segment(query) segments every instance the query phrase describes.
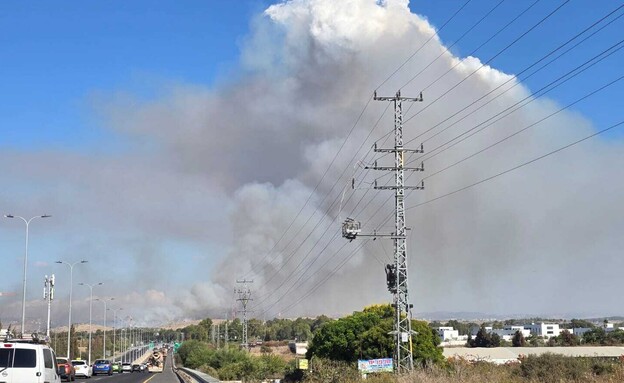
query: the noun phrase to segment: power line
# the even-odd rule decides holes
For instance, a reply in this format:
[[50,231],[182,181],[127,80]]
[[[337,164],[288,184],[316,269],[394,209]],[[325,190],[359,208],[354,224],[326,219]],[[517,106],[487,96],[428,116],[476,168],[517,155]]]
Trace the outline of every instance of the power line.
[[449,19],[435,32],[417,49],[400,65],[383,81],[375,88],[377,90],[393,77],[397,73],[419,52],[423,48],[449,24],[451,20],[453,20],[458,13],[462,10],[469,4],[471,0],[468,0],[462,4],[460,8],[455,11]]
[[[451,51],[449,50],[458,43],[475,28],[480,24],[492,13],[506,0],[501,0],[496,4],[483,16],[466,31],[456,40],[449,46],[444,48],[444,49],[439,55],[412,77],[406,83],[401,86],[401,88],[404,88],[413,81],[421,74],[432,65],[441,57],[446,53]],[[491,39],[497,35],[500,31],[490,38]],[[409,108],[407,112],[405,113],[409,112]]]
[[501,172],[463,187],[415,205],[408,207],[407,210],[411,210],[436,201],[453,195],[489,181],[501,176],[509,173],[531,164],[567,149],[578,144],[623,125],[624,125],[624,120],[613,125],[587,136],[540,156]]
[[[320,180],[319,180],[301,208],[295,217],[288,226],[284,232],[268,253],[263,257],[261,261],[256,264],[256,267],[264,262],[272,253],[275,249],[277,245],[284,237],[296,221],[305,208],[320,185],[326,176],[351,135],[354,132],[355,128],[361,119],[372,99],[370,96],[365,105],[350,130],[348,134],[342,142],[342,143],[326,170],[324,172]],[[253,272],[254,266],[246,275],[247,276]]]
[[[526,72],[558,51],[590,30],[624,7],[624,4],[620,6],[569,39],[525,68],[513,77],[511,77],[507,80],[482,96],[467,105],[458,111],[424,131],[408,141],[408,143],[412,142],[446,122],[498,90],[507,84],[521,77]],[[599,32],[623,16],[624,13],[621,14],[575,44],[525,77],[520,80],[526,80],[542,70]],[[468,113],[460,119],[454,122],[442,130],[431,136],[422,142],[426,142],[434,137],[447,130],[492,102],[522,83],[518,80],[514,85],[492,98],[474,110]]]
[[[524,70],[526,70],[538,63],[542,61],[553,53],[559,50],[570,42],[574,40],[622,8],[624,5],[620,6],[603,17],[558,47],[527,68]],[[592,34],[573,46],[551,61],[551,62],[559,58],[566,53],[597,33],[599,31],[603,29],[622,16],[620,13],[615,19],[610,21],[606,25],[602,27],[597,31],[593,32]],[[408,162],[409,164],[422,159],[427,160],[440,153],[438,152],[428,157],[423,159],[426,156],[421,156],[415,159]],[[382,203],[377,209],[370,217],[377,215],[378,213],[385,204],[386,203]],[[369,201],[364,207],[365,210],[372,201]],[[385,223],[390,217],[386,217],[384,221]],[[540,71],[546,65],[550,64],[550,62],[539,69]],[[407,143],[408,143],[414,140],[408,140]],[[437,148],[436,149],[429,152],[435,152]],[[350,216],[354,216],[353,211]],[[474,111],[470,113],[471,115]]]
[[[427,157],[422,156],[408,162],[409,163],[420,160],[425,161],[434,157],[455,146],[478,133],[500,121],[562,85],[624,48],[624,39],[617,43],[556,79],[541,88],[535,93],[524,98],[503,110],[442,144],[431,150],[432,154]],[[589,94],[585,98],[595,93]],[[574,103],[566,107],[571,107]],[[470,131],[472,133],[466,136]]]
[[[405,120],[406,123],[411,120],[424,111],[458,87],[460,85],[470,78],[481,69],[487,65],[519,41],[528,34],[534,30],[544,22],[551,17],[571,0],[565,0],[565,1],[543,18],[515,39],[501,50],[472,72],[431,102],[421,109],[415,114]],[[426,86],[423,90],[424,91],[434,84],[437,80]]]
[[[305,294],[293,303],[279,311],[282,312],[286,311],[298,304],[309,296],[336,274],[345,264],[349,262],[358,251],[362,249],[369,240],[363,240],[361,244],[352,251],[340,264],[335,267],[322,279],[318,282]],[[348,244],[345,242],[345,246]]]
[[503,138],[496,142],[491,144],[480,150],[454,163],[423,178],[423,180],[432,177],[445,171],[476,156],[509,139],[539,124],[569,108],[605,89],[622,80],[624,76],[620,76],[620,77],[587,94],[573,102],[559,109],[545,117]]

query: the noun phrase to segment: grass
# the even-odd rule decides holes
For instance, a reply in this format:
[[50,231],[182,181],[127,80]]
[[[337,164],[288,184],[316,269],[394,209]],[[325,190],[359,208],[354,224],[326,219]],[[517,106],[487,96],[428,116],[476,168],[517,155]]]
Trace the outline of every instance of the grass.
[[356,370],[350,366],[333,362],[325,362],[319,365],[319,373],[309,372],[302,382],[307,383],[333,382],[348,383],[362,382],[371,383],[617,383],[624,383],[624,363],[620,360],[610,360],[591,358],[582,358],[568,357],[552,354],[547,354],[539,356],[529,356],[518,363],[507,365],[496,365],[485,362],[472,363],[462,360],[453,360],[448,362],[446,366],[435,366],[423,369],[419,369],[408,375],[398,377],[392,374],[370,375],[367,380],[362,380]]

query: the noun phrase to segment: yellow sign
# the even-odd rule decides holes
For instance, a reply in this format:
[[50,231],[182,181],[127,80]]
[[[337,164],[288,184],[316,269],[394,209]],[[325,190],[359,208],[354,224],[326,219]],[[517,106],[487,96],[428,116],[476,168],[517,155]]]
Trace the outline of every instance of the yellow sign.
[[297,359],[297,368],[303,370],[307,370],[308,368],[308,360],[306,359]]

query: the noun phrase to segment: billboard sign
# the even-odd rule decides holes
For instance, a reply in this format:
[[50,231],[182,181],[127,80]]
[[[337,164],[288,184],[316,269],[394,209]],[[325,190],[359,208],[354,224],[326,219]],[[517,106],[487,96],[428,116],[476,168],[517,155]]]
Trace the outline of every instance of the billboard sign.
[[371,373],[382,372],[393,372],[393,358],[379,358],[381,359],[362,360],[358,360],[358,370],[365,374]]

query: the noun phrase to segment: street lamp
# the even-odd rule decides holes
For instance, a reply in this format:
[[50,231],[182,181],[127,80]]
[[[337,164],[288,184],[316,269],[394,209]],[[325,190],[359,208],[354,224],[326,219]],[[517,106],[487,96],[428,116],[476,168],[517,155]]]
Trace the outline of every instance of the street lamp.
[[4,217],[7,218],[18,218],[24,221],[26,225],[25,247],[25,251],[23,277],[23,290],[22,311],[21,330],[22,334],[24,333],[25,319],[26,290],[27,270],[28,248],[29,225],[32,220],[36,218],[47,218],[52,216],[46,214],[32,217],[28,220],[20,216],[15,216],[11,214],[5,214]]
[[104,324],[103,349],[103,358],[106,358],[106,327],[107,303],[108,301],[112,301],[116,298],[113,297],[109,298],[97,298],[96,300],[100,301],[104,303]]
[[118,311],[123,310],[123,308],[111,309],[113,308],[107,310],[113,311],[114,315],[113,328],[113,362],[115,362],[116,342],[116,316]]
[[89,287],[90,291],[89,312],[89,333],[88,354],[88,364],[91,365],[92,333],[92,310],[93,292],[93,288],[94,286],[103,285],[103,283],[98,283],[93,285],[85,283],[79,283],[79,285],[85,286]]
[[70,263],[63,261],[58,261],[54,262],[58,264],[63,264],[67,265],[70,269],[70,285],[69,308],[68,331],[67,357],[67,358],[71,360],[70,351],[71,351],[70,347],[71,343],[71,328],[72,306],[73,280],[73,267],[78,264],[87,263],[89,261],[83,260],[72,263]]

